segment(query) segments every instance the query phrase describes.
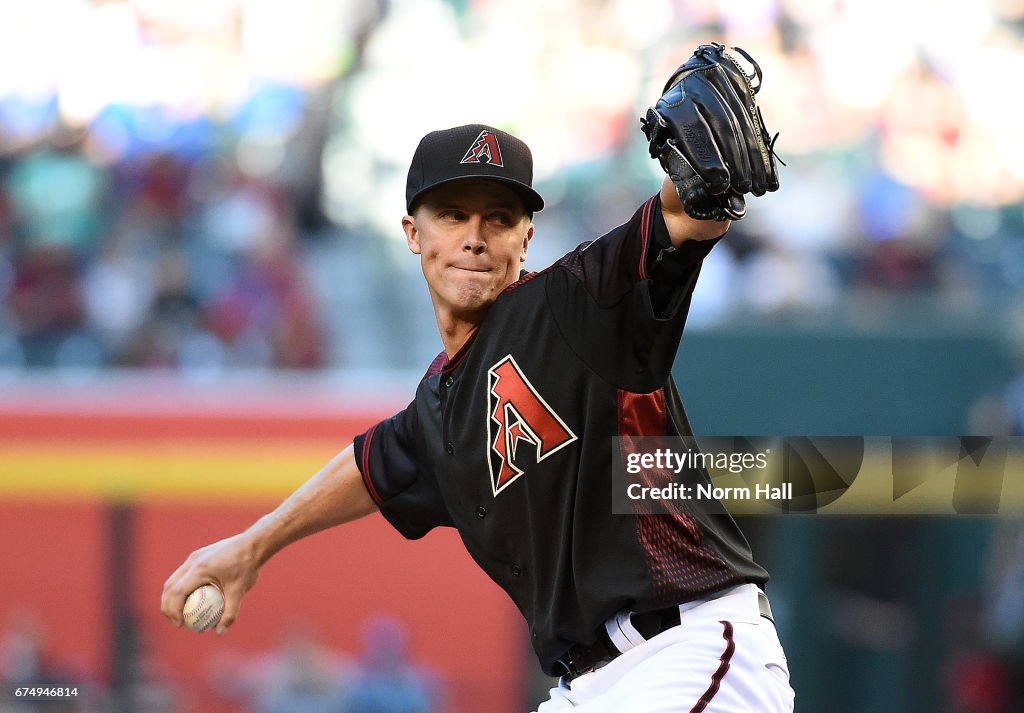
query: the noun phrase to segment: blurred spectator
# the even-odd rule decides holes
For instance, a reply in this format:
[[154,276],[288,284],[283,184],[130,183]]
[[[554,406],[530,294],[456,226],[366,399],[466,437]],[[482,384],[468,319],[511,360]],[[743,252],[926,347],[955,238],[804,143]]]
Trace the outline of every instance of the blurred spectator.
[[[54,660],[47,649],[44,624],[33,611],[16,609],[9,613],[5,628],[0,633],[0,713],[97,713],[105,709],[105,697],[99,687],[88,681],[86,677],[63,662]],[[76,694],[59,698],[34,700],[15,695],[16,688],[53,687],[74,689]]]
[[1011,687],[1008,673],[1004,665],[991,654],[977,653],[960,655],[953,663],[949,672],[949,695],[951,703],[950,713],[1007,713],[1011,712]]
[[257,658],[247,659],[236,655],[224,654],[214,661],[210,670],[211,684],[222,696],[241,702],[250,713],[344,713],[350,682],[350,664],[347,658],[331,651],[320,642],[311,626],[293,621],[285,626],[282,644],[278,649]]
[[64,342],[84,326],[83,308],[78,290],[79,266],[70,249],[62,244],[32,246],[24,250],[15,264],[13,278],[8,297],[8,307],[29,364],[55,366],[57,353]]
[[69,136],[59,128],[49,143],[22,155],[11,168],[6,181],[16,230],[28,246],[54,245],[77,251],[87,251],[104,223],[104,203],[107,185],[106,171],[88,160],[81,152],[81,136]]
[[396,619],[381,616],[369,619],[362,627],[362,649],[352,681],[346,713],[433,713],[439,710],[439,695],[437,683],[429,673],[409,660],[407,649],[407,634],[403,625]]
[[136,663],[132,679],[120,693],[118,709],[135,713],[176,713],[187,710],[182,704],[181,696],[175,674],[152,654],[143,651]]
[[262,209],[263,219],[243,232],[245,244],[237,269],[228,283],[211,298],[206,317],[211,332],[229,351],[231,365],[250,367],[313,368],[323,365],[322,340],[313,299],[305,287],[296,255],[295,225],[274,202],[262,200],[245,213],[251,215],[257,207]]
[[390,617],[376,617],[368,620],[361,629],[362,651],[355,662],[320,643],[312,626],[303,622],[291,621],[284,626],[281,646],[267,654],[251,658],[229,653],[220,654],[210,666],[210,685],[222,696],[240,702],[252,713],[436,713],[439,709],[439,690],[435,677],[409,660],[407,650],[407,635],[403,624]]

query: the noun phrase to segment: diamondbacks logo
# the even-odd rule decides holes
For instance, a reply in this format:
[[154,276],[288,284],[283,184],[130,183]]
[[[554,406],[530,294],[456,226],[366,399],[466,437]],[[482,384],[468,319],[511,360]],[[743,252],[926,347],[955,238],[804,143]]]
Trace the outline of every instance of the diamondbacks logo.
[[481,159],[493,166],[499,167],[503,167],[503,163],[500,148],[496,136],[487,130],[482,130],[474,142],[467,151],[460,162],[461,164],[472,163],[479,163]]
[[488,395],[489,411],[487,423],[490,448],[488,464],[495,496],[525,472],[520,464],[532,454],[534,462],[540,462],[567,445],[575,441],[577,437],[543,399],[526,377],[512,356],[508,355],[488,370],[489,391]]

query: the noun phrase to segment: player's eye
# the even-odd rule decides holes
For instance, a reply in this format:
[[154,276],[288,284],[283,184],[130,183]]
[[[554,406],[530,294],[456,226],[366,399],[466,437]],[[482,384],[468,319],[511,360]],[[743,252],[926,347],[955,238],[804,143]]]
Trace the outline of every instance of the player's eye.
[[465,218],[465,214],[460,211],[452,209],[448,209],[441,212],[439,216],[441,219],[454,222],[463,220]]
[[491,215],[491,220],[496,223],[504,227],[509,227],[515,224],[513,218],[510,213],[501,212],[497,212]]

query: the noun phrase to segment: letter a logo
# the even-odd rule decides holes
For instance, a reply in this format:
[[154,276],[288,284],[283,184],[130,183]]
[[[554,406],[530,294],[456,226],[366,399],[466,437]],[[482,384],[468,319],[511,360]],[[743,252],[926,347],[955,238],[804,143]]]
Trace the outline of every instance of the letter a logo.
[[493,166],[499,167],[503,167],[501,153],[496,136],[489,131],[483,129],[470,147],[460,162],[461,164],[472,163],[479,163],[481,159]]
[[[578,439],[564,422],[539,395],[510,354],[488,370],[489,397],[488,438],[490,449],[488,462],[493,490],[495,496],[525,472],[519,464],[532,453],[538,463]],[[523,443],[534,448],[524,448],[525,453],[516,453]]]

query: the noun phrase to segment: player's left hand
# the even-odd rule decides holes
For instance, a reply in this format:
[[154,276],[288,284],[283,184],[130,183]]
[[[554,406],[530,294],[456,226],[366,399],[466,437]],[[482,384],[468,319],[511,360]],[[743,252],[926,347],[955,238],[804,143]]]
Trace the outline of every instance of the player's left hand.
[[774,146],[777,135],[771,141],[755,98],[761,87],[761,68],[743,49],[733,48],[752,65],[753,74],[748,74],[722,44],[701,45],[671,77],[661,98],[641,119],[642,128],[648,139],[651,156],[658,160],[674,184],[687,215],[699,220],[740,220],[746,213],[745,196],[749,192],[756,196],[778,189],[779,183]]

